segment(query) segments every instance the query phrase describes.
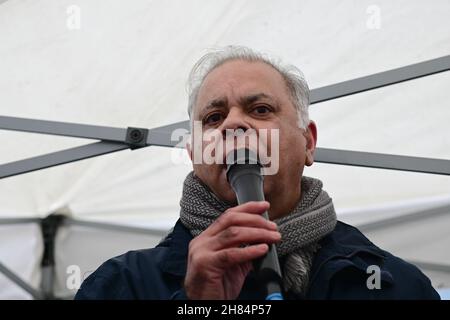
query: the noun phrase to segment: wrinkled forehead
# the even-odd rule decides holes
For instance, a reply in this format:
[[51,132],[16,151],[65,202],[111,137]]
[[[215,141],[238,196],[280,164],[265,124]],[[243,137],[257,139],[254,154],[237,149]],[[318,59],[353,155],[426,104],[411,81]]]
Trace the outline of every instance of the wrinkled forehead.
[[200,87],[193,112],[194,117],[211,101],[225,98],[230,101],[242,99],[248,96],[258,94],[264,94],[279,99],[289,99],[289,93],[285,80],[278,70],[266,63],[258,61],[231,60],[219,65],[207,74]]

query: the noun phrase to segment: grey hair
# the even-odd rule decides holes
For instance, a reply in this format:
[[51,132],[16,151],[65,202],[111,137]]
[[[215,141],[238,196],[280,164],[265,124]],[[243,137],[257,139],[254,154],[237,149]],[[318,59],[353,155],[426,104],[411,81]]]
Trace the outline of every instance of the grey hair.
[[302,72],[296,67],[292,65],[283,64],[278,60],[243,46],[226,46],[226,47],[212,51],[201,57],[191,70],[188,80],[188,93],[189,95],[188,108],[189,117],[192,121],[192,114],[193,108],[196,103],[199,91],[204,80],[209,73],[226,62],[233,60],[240,60],[252,62],[262,62],[272,67],[280,73],[284,79],[291,96],[291,100],[297,111],[298,119],[298,124],[300,128],[306,129],[309,123],[309,114],[308,109],[310,101],[309,94],[309,88]]

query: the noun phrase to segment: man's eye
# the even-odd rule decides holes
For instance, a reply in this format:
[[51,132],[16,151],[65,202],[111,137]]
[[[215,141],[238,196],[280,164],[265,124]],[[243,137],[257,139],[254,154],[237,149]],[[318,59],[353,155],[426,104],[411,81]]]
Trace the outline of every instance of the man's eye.
[[256,107],[251,111],[253,112],[260,115],[265,114],[271,112],[271,110],[268,106],[262,105]]
[[222,114],[220,113],[214,113],[208,116],[204,119],[204,124],[213,124],[221,120],[222,118]]

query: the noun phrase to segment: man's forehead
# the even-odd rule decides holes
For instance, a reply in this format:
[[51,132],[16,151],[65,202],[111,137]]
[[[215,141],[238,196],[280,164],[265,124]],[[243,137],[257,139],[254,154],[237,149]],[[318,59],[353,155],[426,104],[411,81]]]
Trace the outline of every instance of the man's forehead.
[[231,93],[236,98],[241,100],[246,99],[257,99],[268,98],[275,99],[281,95],[288,95],[287,88],[283,77],[275,68],[263,62],[256,62],[237,60],[233,60],[225,63],[212,70],[205,78],[200,88],[196,106],[200,110],[212,103],[220,102],[227,99]]

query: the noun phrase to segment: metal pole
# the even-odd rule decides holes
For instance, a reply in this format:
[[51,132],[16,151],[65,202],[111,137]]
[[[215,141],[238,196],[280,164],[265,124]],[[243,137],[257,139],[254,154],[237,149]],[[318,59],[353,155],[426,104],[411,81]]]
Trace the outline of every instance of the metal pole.
[[311,104],[323,102],[329,100],[338,98],[394,84],[423,77],[450,70],[450,55],[398,68],[343,82],[311,90],[310,98]]
[[315,161],[318,162],[345,165],[396,170],[445,175],[450,175],[450,160],[406,156],[387,154],[364,152],[322,148],[316,148]]
[[127,226],[115,224],[99,222],[87,221],[70,218],[66,218],[64,221],[64,225],[71,225],[87,227],[92,228],[96,228],[106,230],[123,232],[134,233],[156,236],[165,236],[168,231],[151,228],[146,228],[130,226]]
[[39,291],[35,289],[28,284],[3,264],[0,261],[0,273],[2,273],[10,280],[32,296],[35,299],[40,300],[44,298],[44,295]]

